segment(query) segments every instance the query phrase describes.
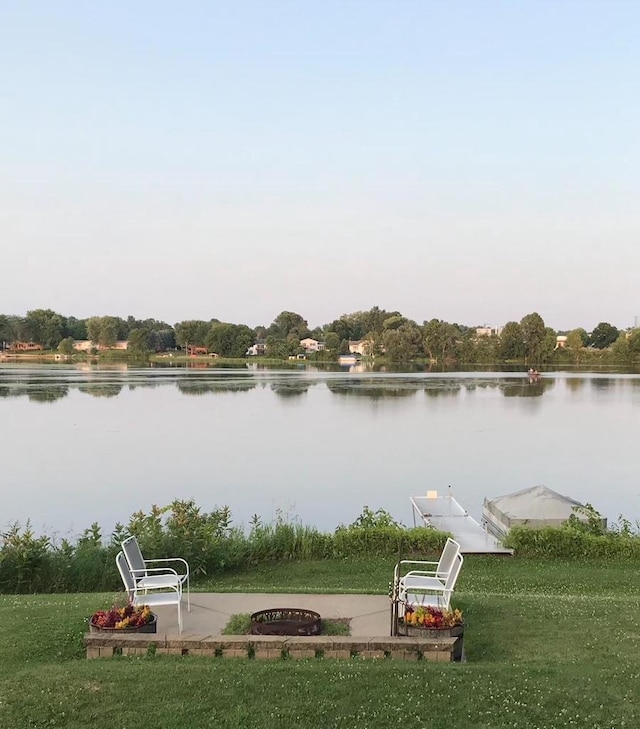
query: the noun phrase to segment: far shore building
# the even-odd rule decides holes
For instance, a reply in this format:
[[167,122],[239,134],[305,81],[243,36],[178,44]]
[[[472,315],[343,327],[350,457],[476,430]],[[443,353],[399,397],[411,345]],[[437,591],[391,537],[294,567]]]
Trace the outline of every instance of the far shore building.
[[74,340],[74,350],[81,352],[90,352],[93,350],[102,351],[115,350],[126,351],[128,348],[128,340],[122,340],[116,341],[112,346],[103,345],[96,343],[91,340]]
[[187,356],[202,356],[208,354],[208,349],[205,347],[193,345],[187,345],[186,350],[187,348]]
[[307,354],[311,353],[325,350],[325,343],[312,338],[306,338],[301,340],[300,341],[300,346],[304,349]]
[[489,336],[498,336],[501,334],[504,327],[493,327],[486,325],[481,327],[477,327],[475,331],[476,337]]
[[266,340],[257,340],[253,345],[249,347],[246,353],[247,356],[264,356],[266,353]]
[[374,346],[374,341],[371,339],[363,339],[361,340],[349,340],[349,352],[352,354],[357,354],[361,356],[368,356],[373,354]]
[[16,352],[22,352],[39,351],[43,350],[43,345],[38,343],[21,341],[15,341],[10,346],[8,350]]

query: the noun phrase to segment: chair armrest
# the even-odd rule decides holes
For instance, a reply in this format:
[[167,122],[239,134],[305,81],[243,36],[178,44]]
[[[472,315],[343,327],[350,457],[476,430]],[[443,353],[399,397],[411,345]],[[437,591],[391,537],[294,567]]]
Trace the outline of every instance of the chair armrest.
[[145,564],[150,563],[156,563],[177,562],[181,562],[185,567],[187,576],[189,573],[189,566],[185,559],[179,558],[162,558],[158,559],[144,560]]
[[401,560],[399,564],[401,565],[408,564],[434,565],[436,565],[439,563],[437,561],[415,560]]
[[160,576],[165,575],[172,575],[179,579],[180,576],[175,569],[168,567],[161,568],[154,568],[134,569],[130,569],[131,574],[135,577],[144,577],[151,573],[155,573]]

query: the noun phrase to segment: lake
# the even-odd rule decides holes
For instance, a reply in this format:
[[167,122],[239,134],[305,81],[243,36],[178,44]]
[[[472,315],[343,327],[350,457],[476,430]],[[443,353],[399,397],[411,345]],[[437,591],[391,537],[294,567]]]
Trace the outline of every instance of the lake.
[[634,463],[640,413],[640,375],[553,372],[532,383],[523,372],[426,373],[323,372],[307,368],[284,371],[266,369],[160,368],[24,365],[0,363],[0,438],[2,453],[0,527],[30,519],[36,532],[73,537],[96,520],[107,534],[137,510],[192,497],[205,512],[228,504],[235,524],[246,526],[255,513],[265,522],[280,516],[328,530],[355,520],[364,506],[383,508],[407,525],[414,523],[408,498],[433,489],[446,494],[447,488],[478,519],[484,499],[540,484],[592,505],[613,521],[621,514],[633,522],[640,518],[639,485]]

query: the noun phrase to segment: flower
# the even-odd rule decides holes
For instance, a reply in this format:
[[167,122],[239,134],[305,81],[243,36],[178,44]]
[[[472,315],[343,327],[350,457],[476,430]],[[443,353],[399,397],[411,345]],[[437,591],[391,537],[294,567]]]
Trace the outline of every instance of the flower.
[[115,606],[107,611],[100,610],[94,613],[90,619],[90,623],[96,627],[103,628],[120,629],[138,627],[145,625],[153,621],[154,616],[150,609],[147,605],[136,607],[130,605],[123,607],[119,607]]
[[461,611],[457,609],[451,610],[443,610],[429,606],[425,607],[419,607],[415,609],[408,605],[403,618],[406,625],[414,626],[433,629],[448,628],[463,624],[463,615]]

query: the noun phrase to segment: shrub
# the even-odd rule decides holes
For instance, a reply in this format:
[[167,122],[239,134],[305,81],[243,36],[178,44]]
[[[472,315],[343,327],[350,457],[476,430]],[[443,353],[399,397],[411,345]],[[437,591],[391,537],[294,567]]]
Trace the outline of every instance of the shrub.
[[45,536],[36,537],[28,522],[24,530],[14,523],[0,541],[0,593],[107,591],[122,588],[115,564],[115,557],[125,536],[136,535],[147,559],[178,555],[188,561],[194,579],[271,562],[369,556],[396,557],[400,548],[404,556],[422,556],[439,553],[446,538],[446,534],[425,528],[404,529],[384,510],[373,511],[365,507],[360,517],[348,527],[340,526],[333,534],[320,532],[316,528],[286,521],[280,515],[274,523],[265,525],[255,516],[248,534],[233,525],[228,506],[205,513],[192,501],[176,500],[166,507],[153,506],[148,514],[139,510],[131,516],[126,526],[118,523],[106,545],[97,522],[86,529],[75,544],[66,539],[57,544]]

